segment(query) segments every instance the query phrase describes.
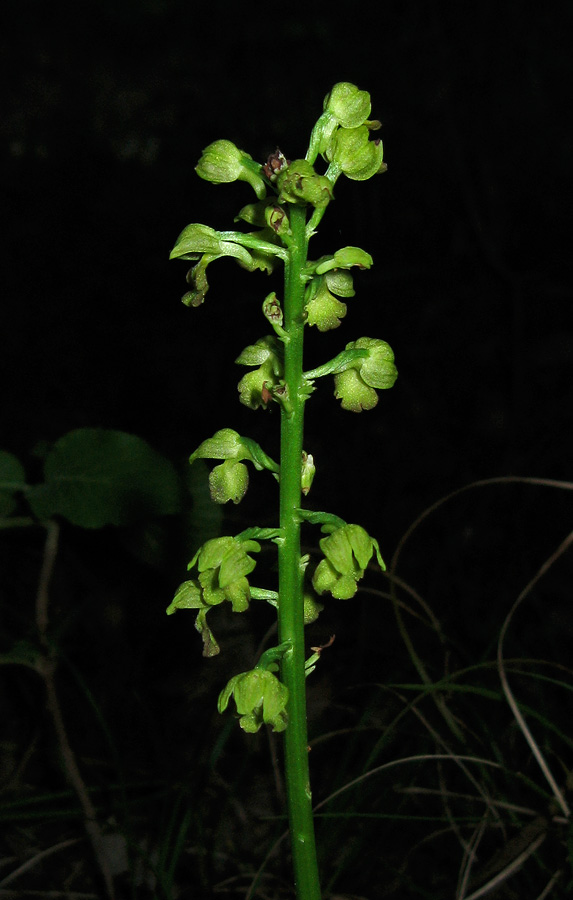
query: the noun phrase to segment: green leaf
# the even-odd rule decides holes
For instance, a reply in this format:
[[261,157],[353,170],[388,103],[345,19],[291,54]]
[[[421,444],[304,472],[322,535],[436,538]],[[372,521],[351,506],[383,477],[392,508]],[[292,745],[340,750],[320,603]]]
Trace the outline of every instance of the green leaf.
[[110,524],[122,526],[153,516],[171,514],[179,511],[181,498],[179,478],[171,463],[139,437],[119,431],[90,428],[74,430],[65,435],[54,444],[44,463],[44,484],[34,485],[26,495],[35,516],[43,520],[59,515],[84,528],[99,528]]
[[6,451],[0,450],[0,516],[7,516],[11,514],[16,505],[15,494],[26,487],[25,479],[26,479],[24,468],[18,459],[12,454]]

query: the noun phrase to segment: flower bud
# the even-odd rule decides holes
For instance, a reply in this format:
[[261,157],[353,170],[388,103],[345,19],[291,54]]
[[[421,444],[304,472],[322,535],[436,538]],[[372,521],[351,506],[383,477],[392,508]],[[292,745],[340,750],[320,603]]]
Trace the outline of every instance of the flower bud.
[[255,734],[263,724],[271,725],[274,732],[284,731],[287,726],[286,706],[288,699],[288,689],[272,672],[262,668],[256,668],[250,671],[233,676],[218,698],[218,710],[222,713],[227,707],[232,695],[240,718],[239,725],[246,732]]
[[309,492],[313,481],[316,469],[312,455],[302,451],[302,461],[301,484],[302,493],[306,496]]
[[228,183],[240,180],[248,182],[253,188],[258,198],[262,200],[266,195],[266,187],[263,179],[259,173],[262,168],[260,164],[254,163],[251,156],[238,148],[231,142],[227,140],[217,140],[205,148],[196,168],[197,174],[202,178],[213,183]]
[[279,189],[279,202],[287,202],[297,204],[309,204],[317,208],[325,208],[332,198],[332,184],[326,176],[318,175],[311,164],[303,158],[292,162],[284,169],[280,173],[277,179],[277,185]]
[[367,120],[371,110],[370,96],[368,92],[360,90],[354,84],[346,82],[336,83],[324,100],[324,109],[332,114],[339,125],[345,128],[355,128],[361,125]]

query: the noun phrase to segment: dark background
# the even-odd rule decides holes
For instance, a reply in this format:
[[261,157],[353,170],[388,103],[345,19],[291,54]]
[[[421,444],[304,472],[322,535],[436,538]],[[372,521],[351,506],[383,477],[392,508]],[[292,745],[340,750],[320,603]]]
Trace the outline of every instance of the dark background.
[[319,464],[318,487],[327,449],[329,459],[348,437],[363,460],[352,477],[384,503],[413,495],[413,506],[471,478],[506,473],[566,475],[571,427],[571,365],[569,184],[571,129],[565,101],[570,65],[571,10],[565,2],[525,10],[517,3],[452,4],[384,3],[379,23],[369,13],[329,16],[316,7],[278,14],[244,11],[229,4],[123,3],[3,5],[10,22],[2,37],[2,179],[4,219],[1,354],[3,397],[0,426],[4,448],[25,453],[38,438],[55,439],[71,427],[98,425],[136,431],[167,451],[186,454],[211,427],[245,422],[259,428],[264,416],[238,410],[233,385],[241,373],[231,362],[244,345],[265,332],[258,301],[281,282],[245,273],[227,259],[211,269],[212,288],[204,308],[189,311],[179,304],[186,267],[166,259],[178,233],[191,220],[225,229],[252,193],[246,185],[212,186],[198,179],[193,169],[204,145],[225,136],[261,160],[279,144],[288,157],[303,155],[324,96],[335,81],[350,80],[372,93],[373,114],[382,120],[388,174],[362,184],[342,179],[312,251],[316,255],[350,243],[362,246],[375,257],[374,269],[354,280],[357,291],[342,329],[322,339],[310,336],[309,366],[361,334],[384,337],[394,348],[401,379],[374,412],[357,417],[340,413],[326,383],[308,417],[309,445]]
[[[0,324],[0,447],[27,459],[38,441],[53,441],[74,427],[101,426],[138,433],[180,466],[199,442],[221,427],[233,427],[275,452],[279,419],[275,411],[252,412],[239,406],[235,386],[242,373],[232,360],[266,331],[259,304],[280,281],[221,260],[210,268],[210,292],[199,310],[182,306],[186,264],[167,260],[180,229],[194,220],[225,231],[252,194],[247,185],[214,186],[199,180],[193,169],[205,145],[226,137],[261,161],[278,146],[290,159],[303,155],[326,93],[336,81],[351,81],[372,94],[372,116],[381,119],[388,173],[361,184],[341,179],[310,253],[315,257],[349,244],[361,246],[375,258],[373,270],[355,275],[356,292],[341,328],[322,336],[309,328],[307,366],[318,365],[363,334],[388,340],[395,352],[400,378],[373,411],[357,416],[341,411],[325,378],[308,404],[305,447],[314,454],[318,473],[308,503],[365,525],[389,557],[406,527],[427,505],[473,480],[508,474],[563,479],[571,478],[573,339],[571,311],[571,117],[568,108],[573,10],[566,2],[526,5],[517,2],[433,3],[411,0],[333,8],[308,4],[296,9],[243,4],[108,0],[97,3],[3,3],[1,37],[1,178],[3,221]],[[118,735],[129,713],[134,723],[125,751],[139,762],[145,743],[130,692],[135,684],[164,730],[192,721],[200,682],[179,684],[188,666],[205,678],[210,712],[201,712],[201,727],[211,728],[214,697],[240,655],[230,625],[231,658],[207,675],[191,620],[164,620],[163,610],[184,573],[185,549],[166,554],[151,572],[123,554],[108,533],[79,536],[66,534],[74,553],[64,558],[63,611],[80,598],[83,618],[72,643],[103,697],[110,681],[122,688],[104,704]],[[571,503],[565,493],[516,487],[470,492],[427,525],[402,574],[421,589],[439,617],[456,629],[466,663],[486,651],[511,601],[566,532]],[[387,678],[393,662],[367,653],[388,623],[371,605],[349,620],[358,637],[337,635],[337,670],[350,663],[351,677]],[[260,474],[242,506],[224,511],[233,529],[273,521],[272,490],[254,491]],[[21,583],[13,573],[11,587],[24,610],[42,554],[39,541]],[[96,634],[107,663],[82,655]],[[565,608],[566,580],[552,597],[555,609]],[[180,745],[170,765],[186,765],[190,751]],[[343,604],[333,604],[336,629],[346,625]]]

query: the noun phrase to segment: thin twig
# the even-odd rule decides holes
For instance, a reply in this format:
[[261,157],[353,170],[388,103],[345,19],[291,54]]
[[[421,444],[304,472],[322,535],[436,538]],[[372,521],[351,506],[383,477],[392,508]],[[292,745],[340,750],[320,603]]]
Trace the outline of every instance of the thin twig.
[[38,666],[38,672],[43,678],[46,691],[46,704],[55,732],[66,776],[78,799],[84,815],[84,825],[100,871],[108,900],[114,900],[114,889],[112,876],[104,846],[103,835],[96,817],[96,813],[69,741],[57,692],[55,674],[57,663],[56,654],[48,636],[49,588],[57,556],[59,536],[59,525],[51,520],[46,523],[47,534],[36,599],[36,622],[41,643],[45,652]]
[[510,623],[516,610],[535,585],[545,574],[548,570],[563,554],[573,543],[573,532],[571,532],[548,559],[543,564],[535,575],[529,582],[515,601],[504,622],[499,636],[497,657],[499,674],[503,691],[513,714],[543,773],[553,792],[554,797],[566,818],[570,817],[570,810],[563,793],[557,784],[541,751],[521,713],[508,682],[503,659],[503,642]]

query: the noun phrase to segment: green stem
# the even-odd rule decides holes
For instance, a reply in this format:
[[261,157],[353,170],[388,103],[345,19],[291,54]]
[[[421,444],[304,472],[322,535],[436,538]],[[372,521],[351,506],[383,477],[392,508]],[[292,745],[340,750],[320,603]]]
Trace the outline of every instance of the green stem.
[[319,900],[321,896],[317,864],[309,773],[306,708],[304,627],[303,612],[303,573],[301,565],[300,518],[298,512],[301,502],[301,472],[304,414],[303,343],[304,323],[303,319],[304,285],[302,274],[306,261],[308,240],[305,233],[306,208],[293,205],[289,211],[292,241],[285,270],[284,326],[289,338],[285,343],[284,377],[288,390],[288,403],[281,408],[280,509],[280,525],[283,535],[279,545],[279,603],[278,616],[279,642],[288,642],[291,648],[284,655],[281,665],[282,680],[289,690],[288,724],[285,734],[285,777],[296,894],[298,900]]

